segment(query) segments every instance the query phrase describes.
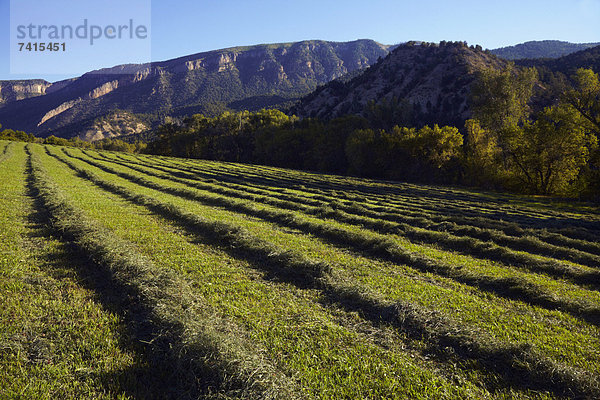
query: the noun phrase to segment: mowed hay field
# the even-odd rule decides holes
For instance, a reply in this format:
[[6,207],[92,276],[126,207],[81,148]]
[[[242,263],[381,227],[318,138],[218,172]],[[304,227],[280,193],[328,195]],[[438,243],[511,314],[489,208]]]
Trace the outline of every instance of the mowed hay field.
[[353,399],[510,399],[600,398],[600,212],[593,206],[448,188],[346,178],[249,165],[103,152],[0,141],[0,398],[61,399],[100,398],[163,399],[216,398]]

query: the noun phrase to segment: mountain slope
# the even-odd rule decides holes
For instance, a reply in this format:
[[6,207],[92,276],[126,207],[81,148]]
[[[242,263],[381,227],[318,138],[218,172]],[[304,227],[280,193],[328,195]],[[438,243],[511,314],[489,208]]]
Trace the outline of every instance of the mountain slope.
[[600,46],[595,47],[577,52],[555,59],[536,59],[516,60],[517,65],[528,66],[543,67],[555,72],[560,72],[568,76],[572,75],[578,68],[590,68],[599,74],[600,70]]
[[54,134],[66,137],[83,135],[82,126],[88,127],[95,124],[99,118],[121,110],[136,114],[167,115],[179,115],[200,112],[209,114],[218,112],[227,107],[236,109],[243,108],[253,109],[282,104],[311,92],[319,85],[353,71],[367,67],[388,54],[388,47],[370,40],[360,40],[352,42],[307,41],[294,43],[274,44],[232,48],[196,54],[162,62],[142,65],[124,65],[88,73],[61,86],[58,90],[46,90],[47,94],[6,104],[0,111],[0,122],[7,127],[25,130],[42,136]]
[[329,119],[346,114],[360,114],[364,115],[369,102],[381,103],[385,101],[389,104],[393,103],[393,99],[404,100],[413,105],[413,121],[417,124],[429,123],[450,124],[459,124],[470,115],[467,101],[476,72],[486,68],[501,68],[506,62],[483,51],[479,48],[469,47],[462,42],[452,43],[443,42],[439,45],[409,43],[398,47],[384,59],[371,67],[359,76],[346,83],[335,81],[328,84],[303,99],[294,110],[299,116]]
[[0,81],[0,105],[32,97],[40,96],[46,94],[47,89],[53,85],[51,83],[41,79],[35,79],[31,80]]
[[531,41],[516,45],[491,50],[492,53],[502,58],[510,60],[523,59],[552,58],[557,58],[579,51],[600,45],[600,43],[573,43],[555,40],[545,40],[543,41]]

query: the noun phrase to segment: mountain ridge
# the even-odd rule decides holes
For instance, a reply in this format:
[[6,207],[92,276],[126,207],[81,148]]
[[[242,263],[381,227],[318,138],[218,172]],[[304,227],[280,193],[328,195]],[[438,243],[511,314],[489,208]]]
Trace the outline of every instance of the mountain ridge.
[[[365,92],[366,99],[353,98],[348,101],[340,99],[340,91],[348,91],[352,82],[368,79],[369,67],[401,48],[425,49],[451,47],[469,49],[485,55],[486,64],[499,64],[496,50],[483,51],[480,46],[468,46],[463,42],[442,42],[438,45],[415,41],[399,45],[385,45],[365,38],[349,42],[335,42],[318,40],[238,46],[196,53],[167,60],[143,64],[126,64],[90,71],[79,77],[51,83],[41,79],[28,80],[0,81],[0,121],[5,127],[22,130],[41,136],[55,135],[65,137],[79,136],[86,141],[140,132],[165,122],[168,118],[200,113],[213,116],[227,110],[256,110],[270,107],[289,108],[300,98],[303,102],[291,108],[302,116],[335,117],[342,112],[361,114],[368,100],[397,100],[406,99],[416,106],[417,122],[458,123],[468,115],[466,104],[468,84],[474,74],[464,69],[459,69],[433,83],[431,73],[444,75],[436,66],[437,61],[412,54],[403,67],[406,71],[418,71],[422,76],[409,76],[412,87],[407,90],[406,82],[395,81],[379,82],[379,94]],[[577,66],[599,68],[600,47],[577,52],[555,59],[516,60],[517,65],[534,66],[563,71],[567,76]],[[545,49],[566,45],[570,49],[593,44],[575,44],[557,41],[529,42],[503,49],[545,44]],[[308,99],[320,97],[320,102],[307,107]]]
[[16,100],[0,108],[0,119],[7,127],[25,130],[45,137],[51,133],[66,137],[81,135],[81,128],[76,125],[84,121],[90,121],[116,111],[140,114],[178,114],[178,108],[184,108],[188,112],[202,112],[208,114],[216,114],[231,105],[244,108],[262,96],[260,107],[277,105],[309,93],[319,85],[358,69],[366,68],[388,53],[387,46],[371,40],[362,39],[350,42],[304,41],[300,42],[237,47],[193,54],[169,60],[147,64],[126,64],[89,72],[73,80],[57,82],[62,86],[57,90],[50,90],[47,94]]
[[541,41],[530,41],[518,44],[490,50],[494,54],[500,57],[508,60],[529,59],[551,58],[552,59],[559,58],[576,52],[594,47],[599,46],[600,42],[596,43],[574,43],[556,40],[545,40]]
[[559,72],[568,77],[575,73],[578,68],[592,68],[596,73],[600,72],[600,45],[582,50],[554,59],[526,59],[516,60],[515,63],[521,66],[543,68],[555,72]]
[[[476,72],[488,68],[502,68],[507,62],[490,53],[483,51],[480,46],[468,46],[463,42],[442,42],[438,44],[424,43],[420,44],[410,43],[398,47],[386,57],[365,71],[359,76],[345,83],[336,81],[330,82],[311,94],[303,98],[293,111],[301,117],[314,117],[327,120],[347,114],[352,114],[365,116],[370,103],[390,105],[395,104],[399,107],[411,106],[412,122],[417,125],[431,123],[456,125],[460,126],[471,114],[467,103],[470,91],[470,84],[474,81]],[[398,125],[408,121],[397,121]]]

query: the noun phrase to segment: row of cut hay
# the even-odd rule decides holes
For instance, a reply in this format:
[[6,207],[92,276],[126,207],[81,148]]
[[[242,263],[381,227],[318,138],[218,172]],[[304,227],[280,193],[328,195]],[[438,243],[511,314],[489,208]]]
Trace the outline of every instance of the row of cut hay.
[[[506,205],[506,199],[500,199],[482,194],[466,194],[460,191],[438,188],[425,187],[421,186],[411,189],[405,184],[396,184],[395,187],[400,188],[395,196],[373,196],[359,192],[353,191],[353,186],[345,186],[342,193],[346,198],[361,201],[365,199],[379,198],[387,204],[396,203],[399,197],[403,199],[403,204],[408,201],[413,202],[417,201],[416,206],[423,209],[424,203],[431,204],[435,207],[451,205],[453,210],[458,210],[461,214],[466,209],[477,209],[481,212],[495,213],[495,218],[499,217],[498,212],[505,209],[511,215],[520,215],[529,219],[534,215],[544,219],[555,217],[563,218],[563,212],[546,209],[541,210],[527,206]],[[225,171],[214,164],[212,168],[204,165],[204,169],[198,169],[198,165],[191,163],[186,163],[187,171],[193,170],[199,174],[208,171],[219,174],[224,178],[228,177],[239,180],[239,175]],[[268,180],[279,182],[286,180],[286,173],[295,175],[297,171],[286,171],[282,170]],[[264,181],[265,177],[243,171],[244,180],[252,180],[254,176]],[[163,165],[170,165],[175,168],[181,164],[172,159],[162,161]],[[433,191],[435,195],[432,199],[427,200],[427,194]],[[303,182],[295,182],[291,185],[286,185],[291,188],[296,187]],[[231,168],[230,164],[225,165],[217,164],[223,167]],[[325,178],[335,178],[333,175]]]
[[[107,191],[118,195],[135,204],[143,206],[155,213],[175,222],[190,232],[229,247],[236,256],[251,260],[252,264],[267,271],[281,280],[304,286],[320,289],[329,299],[343,307],[359,310],[363,316],[373,321],[391,324],[404,331],[427,340],[440,348],[451,347],[462,356],[477,360],[492,370],[519,380],[526,376],[531,386],[545,387],[564,395],[587,395],[600,393],[596,379],[588,374],[559,364],[550,360],[531,348],[504,344],[468,330],[423,308],[408,302],[391,302],[368,290],[348,285],[329,264],[308,259],[295,251],[283,249],[257,237],[237,225],[207,219],[190,213],[171,203],[159,201],[149,196],[138,194],[125,187],[105,180],[90,171],[71,164],[72,168],[85,178]],[[425,261],[412,254],[403,258],[410,265]],[[372,242],[373,248],[384,244]]]
[[[561,257],[590,266],[597,265],[600,252],[600,243],[584,239],[596,240],[598,236],[591,233],[586,235],[585,230],[566,228],[561,229],[567,236],[545,230],[521,228],[518,224],[478,217],[468,217],[461,214],[455,216],[432,214],[424,211],[421,206],[396,208],[388,206],[379,206],[362,201],[351,195],[353,202],[343,202],[339,200],[341,194],[332,195],[314,194],[308,197],[296,194],[291,195],[284,190],[260,188],[238,179],[227,183],[208,178],[211,183],[240,190],[246,193],[251,193],[314,206],[321,206],[325,204],[349,213],[416,226],[431,230],[444,231],[460,236],[468,236],[483,240],[490,240],[500,245],[551,257]],[[134,162],[118,161],[111,157],[105,157],[106,160],[133,168],[133,164],[155,169],[179,178],[198,181],[199,177],[175,166],[170,169]],[[577,236],[576,240],[568,236]]]
[[[58,176],[65,167],[58,161],[44,156],[44,162],[52,166],[53,177],[74,196],[78,196],[77,203],[111,226],[123,238],[126,234],[147,255],[188,274],[198,292],[221,311],[244,326],[248,326],[248,331],[278,365],[302,385],[303,393],[316,393],[314,397],[341,398],[398,398],[429,397],[450,398],[465,397],[474,392],[478,393],[496,389],[486,389],[489,382],[495,382],[496,376],[491,372],[482,372],[495,378],[489,380],[471,380],[463,371],[455,369],[451,373],[445,366],[441,372],[431,352],[423,353],[424,343],[417,339],[411,339],[387,326],[377,326],[331,304],[322,302],[323,298],[317,290],[296,288],[264,271],[264,264],[240,258],[220,241],[194,234],[159,216],[151,215],[140,207],[126,203],[89,181],[83,182],[80,175],[69,170],[63,178]],[[162,199],[164,195],[111,176],[81,162],[73,160],[79,166],[95,172],[105,180],[121,184],[135,193],[143,193],[155,199]],[[213,221],[220,220],[221,211],[203,207],[202,211],[194,212]],[[465,387],[453,386],[454,379],[466,379]],[[198,265],[198,260],[204,259],[204,253],[207,259],[207,266]],[[251,225],[269,226],[252,218]],[[185,209],[187,204],[179,204],[181,200],[166,196]],[[111,215],[123,208],[123,213],[113,219]],[[79,196],[78,192],[85,186],[87,193]],[[418,396],[405,396],[407,392],[417,392]],[[453,355],[456,364],[464,362]],[[426,396],[434,391],[438,396]],[[416,368],[424,372],[414,374]]]
[[14,149],[14,142],[9,142],[9,143],[5,145],[0,155],[0,162],[2,162],[6,160],[12,156]]
[[33,186],[48,212],[55,230],[87,255],[100,267],[105,268],[128,300],[129,314],[135,319],[132,323],[133,329],[144,341],[151,344],[153,353],[162,355],[170,360],[173,369],[182,376],[192,375],[199,382],[198,390],[208,395],[215,390],[233,396],[252,398],[294,398],[294,392],[286,378],[282,377],[267,360],[257,355],[259,351],[253,351],[253,345],[245,340],[243,331],[216,315],[206,306],[197,301],[189,284],[175,273],[158,267],[150,260],[138,252],[131,244],[116,237],[73,206],[48,177],[40,160],[36,155],[31,153],[30,168],[33,180]]
[[[368,228],[379,232],[400,234],[412,240],[441,245],[453,250],[457,250],[467,254],[520,266],[535,272],[542,272],[563,278],[567,278],[586,286],[600,284],[600,272],[587,272],[554,260],[543,260],[536,257],[470,238],[459,238],[443,233],[417,230],[407,225],[403,225],[351,215],[337,210],[310,207],[297,204],[293,202],[255,196],[231,189],[226,189],[202,183],[197,184],[173,178],[171,179],[202,190],[214,192],[229,197],[244,198],[248,200],[258,201],[280,208],[285,208]],[[241,202],[222,197],[204,196],[196,192],[184,189],[177,189],[151,182],[137,175],[122,172],[92,160],[74,157],[80,160],[108,172],[142,185],[217,206],[267,219],[272,222],[281,223],[312,233],[316,232],[314,226],[305,226],[291,222],[299,219],[295,214],[283,211],[258,210]],[[574,305],[558,304],[552,295],[539,296],[540,291],[536,288],[538,304],[559,306],[572,312],[585,310],[582,315],[594,322],[600,315],[600,310],[596,310],[593,306],[583,308],[581,304]],[[165,175],[157,174],[161,179],[169,179]],[[513,283],[511,287],[515,288],[519,286]],[[354,243],[345,243],[353,247]]]

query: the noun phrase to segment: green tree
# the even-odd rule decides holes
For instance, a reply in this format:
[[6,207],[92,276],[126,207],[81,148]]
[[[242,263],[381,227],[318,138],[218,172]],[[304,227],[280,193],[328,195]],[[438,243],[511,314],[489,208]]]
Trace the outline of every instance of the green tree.
[[53,135],[52,135],[44,139],[46,140],[42,143],[46,144],[64,146],[69,146],[69,144],[70,144],[68,140],[63,138],[59,138]]
[[354,132],[360,129],[368,129],[368,123],[364,118],[354,115],[348,115],[331,120],[326,123],[319,123],[315,121],[309,121],[308,125],[312,127],[309,131],[311,143],[310,150],[306,156],[306,168],[319,171],[330,172],[341,174],[347,173],[349,165],[348,165],[345,146],[349,136]]
[[464,146],[464,150],[463,163],[465,171],[465,177],[466,183],[479,186],[489,187],[493,187],[497,185],[500,174],[501,158],[501,151],[499,147],[496,135],[489,130],[483,129],[478,120],[470,119],[465,122],[466,140]]
[[533,93],[533,88],[537,78],[537,70],[532,68],[517,70],[511,62],[504,70],[488,69],[480,72],[471,89],[471,104],[474,117],[479,120],[484,128],[497,132],[505,128],[519,125],[527,121],[530,112],[528,103]]
[[364,116],[369,122],[374,129],[390,129],[397,125],[402,126],[412,126],[413,106],[408,100],[404,99],[400,100],[395,96],[390,99],[385,98],[377,103],[373,100],[368,102],[363,112]]
[[[591,143],[597,143],[600,136],[600,82],[599,75],[590,69],[585,69],[579,68],[573,77],[574,87],[566,92],[562,98],[563,102],[567,104],[575,110],[582,118],[581,124],[586,130],[589,137],[588,140]],[[579,194],[587,198],[600,199],[600,148],[597,146],[589,146],[590,154],[589,161],[581,170],[578,179],[578,190]]]
[[297,120],[297,117],[293,116],[291,117],[279,110],[271,109],[263,109],[253,113],[247,113],[246,117],[247,121],[247,129],[254,131],[267,127],[281,127]]
[[505,130],[505,140],[514,177],[520,182],[521,186],[526,192],[544,194],[568,194],[569,185],[574,181],[580,170],[588,160],[590,151],[596,144],[595,136],[586,135],[581,116],[571,107],[561,105],[544,109],[533,124],[528,123],[521,127],[515,127]]
[[376,132],[371,129],[361,129],[352,133],[348,138],[345,147],[345,151],[349,167],[349,172],[361,176],[378,176],[382,172],[380,167],[383,162],[379,154],[378,146],[381,142],[381,132]]
[[582,115],[590,131],[600,136],[600,80],[598,75],[593,70],[580,68],[576,72],[574,77],[575,87],[567,92],[564,97],[565,101]]
[[375,131],[371,129],[362,129],[355,132],[348,138],[346,145],[346,153],[351,172],[358,175],[416,181],[423,180],[427,181],[438,180],[448,175],[452,162],[458,159],[461,149],[463,138],[458,129],[446,126],[442,127],[436,125],[432,127],[426,126],[420,129],[401,127],[396,126],[390,131]]
[[[26,133],[22,131],[15,131],[11,129],[6,129],[0,132],[0,139],[7,140],[17,141],[30,142],[35,142],[36,138],[34,135]],[[1,124],[0,127],[1,129]]]
[[414,129],[401,128],[395,127],[393,131],[401,137],[400,146],[414,159],[438,170],[443,168],[450,159],[457,158],[460,154],[460,149],[463,143],[463,137],[457,128],[448,126],[440,127],[437,124],[432,127],[426,126],[418,130]]

